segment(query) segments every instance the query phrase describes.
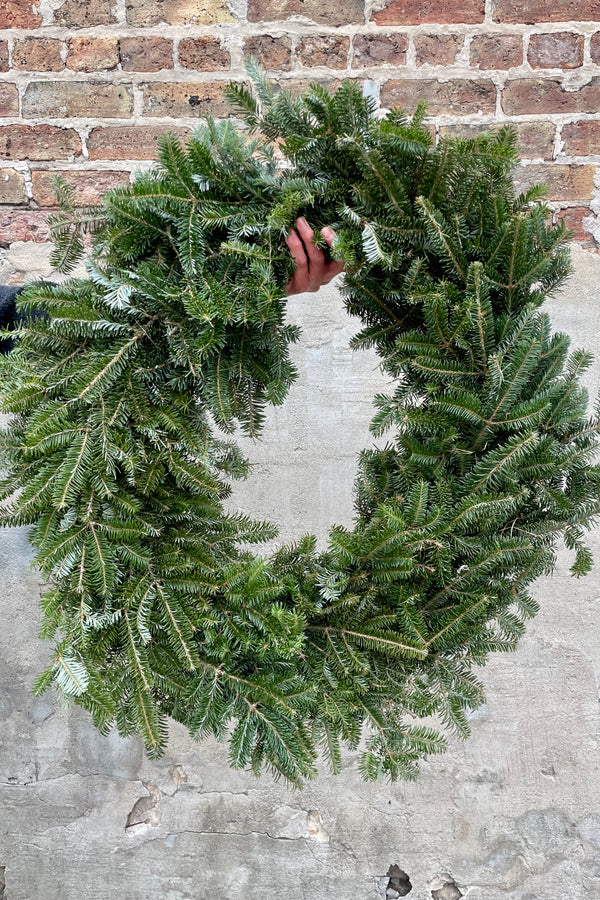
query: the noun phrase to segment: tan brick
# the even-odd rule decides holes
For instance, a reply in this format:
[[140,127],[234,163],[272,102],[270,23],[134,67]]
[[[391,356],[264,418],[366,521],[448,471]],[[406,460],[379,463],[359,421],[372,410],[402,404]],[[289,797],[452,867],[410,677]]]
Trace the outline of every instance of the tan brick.
[[[317,84],[326,89],[329,93],[333,93],[341,86],[342,82],[339,78],[326,76],[317,78],[313,77],[301,78],[293,78],[280,81],[278,86],[282,89],[294,95],[299,95],[304,93],[312,86]],[[356,78],[354,79],[347,79],[358,84],[363,83]]]
[[223,98],[224,82],[190,83],[154,83],[143,85],[144,97],[144,112],[151,117],[204,117],[209,114],[217,117],[226,116],[230,113],[230,108]]
[[82,172],[33,170],[32,175],[33,200],[42,207],[49,207],[56,206],[56,196],[52,183],[54,176],[58,174],[70,185],[76,189],[76,202],[81,205],[98,202],[105,192],[113,188],[130,184],[129,173],[125,172],[106,171]]
[[41,117],[60,118],[87,117],[129,118],[133,111],[133,101],[131,88],[125,85],[105,83],[83,82],[35,82],[27,86],[23,100],[23,115],[28,118]]
[[214,25],[237,21],[230,11],[225,0],[126,0],[127,6],[127,20],[129,24],[137,26],[146,26],[159,24],[163,22],[173,25]]
[[483,22],[484,16],[484,0],[392,0],[385,8],[373,14],[371,20],[380,25],[405,25],[462,23],[473,24]]
[[543,158],[549,160],[553,158],[554,150],[555,128],[554,123],[544,122],[528,122],[515,124],[515,126],[519,140],[520,151],[522,158]]
[[172,132],[184,140],[190,133],[189,129],[176,127],[154,126],[114,126],[93,128],[86,142],[90,160],[106,159],[111,160],[140,160],[155,159],[159,137],[168,132]]
[[466,115],[480,112],[490,114],[495,111],[496,97],[496,89],[492,81],[457,79],[442,83],[434,79],[425,79],[421,80],[408,79],[404,80],[389,80],[381,88],[381,102],[384,107],[398,106],[409,112],[413,112],[418,102],[425,101],[429,115],[458,114]]
[[534,24],[546,22],[565,21],[594,21],[598,19],[599,10],[598,5],[598,0],[495,0],[493,15],[494,20],[500,22]]
[[57,25],[75,28],[85,28],[100,25],[109,24],[115,21],[112,11],[111,0],[67,0],[55,11],[54,20]]
[[46,243],[50,238],[50,229],[48,225],[48,219],[51,213],[46,211],[38,210],[38,211],[10,208],[0,209],[0,244],[6,247],[17,241],[32,241],[38,243]]
[[116,38],[84,38],[72,38],[67,42],[68,52],[66,64],[70,70],[87,72],[105,70],[112,70],[117,68],[119,62],[118,43]]
[[458,51],[464,42],[464,37],[456,34],[440,34],[438,35],[417,35],[414,39],[417,67],[425,64],[434,65],[453,65]]
[[301,15],[317,23],[333,26],[338,26],[364,22],[364,0],[249,0],[248,13],[248,20],[252,22],[275,21],[282,21],[294,16]]
[[470,139],[489,131],[493,132],[497,131],[497,126],[482,124],[475,124],[462,123],[450,125],[441,125],[439,128],[439,134],[440,138],[447,137],[453,138]]
[[305,37],[301,40],[297,49],[297,54],[303,66],[309,67],[314,66],[325,66],[336,69],[345,69],[347,65],[350,38],[336,35],[311,35]]
[[352,67],[356,68],[383,65],[404,65],[406,61],[406,52],[408,48],[408,37],[404,34],[367,34],[354,37]]
[[556,222],[564,221],[565,225],[574,232],[572,239],[579,242],[591,242],[593,237],[584,225],[584,220],[591,215],[590,207],[584,206],[582,207],[572,207],[559,210],[554,217]]
[[122,38],[119,42],[120,57],[123,70],[128,71],[147,72],[173,68],[173,46],[171,40],[158,37],[132,37],[130,38]]
[[64,69],[64,63],[61,58],[62,41],[53,39],[31,38],[26,39],[15,42],[12,58],[13,69],[31,71],[60,71]]
[[572,165],[541,165],[520,166],[515,175],[515,187],[518,192],[522,192],[534,184],[543,183],[548,187],[547,197],[549,201],[574,200],[587,200],[591,199],[594,183],[595,166],[589,165],[576,166]]
[[264,69],[284,71],[289,71],[291,65],[290,61],[291,47],[289,37],[277,37],[270,35],[260,35],[246,38],[244,45],[244,56],[252,55],[258,59]]
[[7,116],[17,116],[19,113],[19,99],[17,85],[8,83],[0,83],[0,117]]
[[[523,159],[552,159],[554,151],[554,125],[550,122],[509,122],[517,134],[520,154]],[[499,125],[440,125],[440,136],[445,136],[470,138],[488,131],[497,131],[503,126]]]
[[564,153],[573,156],[577,156],[600,155],[600,121],[596,120],[584,120],[578,122],[570,123],[563,126],[561,136],[564,143]]
[[[521,157],[527,159],[541,158],[551,160],[553,156],[555,129],[554,124],[546,122],[525,122],[523,123],[509,123],[516,132],[519,144],[519,148]],[[459,125],[440,126],[440,136],[449,136],[470,138],[487,131],[498,131],[501,126],[497,125],[457,124]]]
[[507,82],[502,92],[502,105],[504,112],[508,115],[545,114],[586,112],[595,113],[600,107],[600,78],[594,78],[578,90],[566,90],[559,79],[539,78],[511,80]]
[[231,61],[229,52],[222,48],[221,41],[214,37],[206,36],[181,40],[179,44],[179,61],[183,67],[200,71],[206,71],[229,70]]
[[527,55],[528,61],[533,68],[577,68],[583,64],[584,37],[570,32],[557,32],[559,33],[536,34],[531,35]]
[[72,129],[65,129],[48,125],[29,126],[23,125],[8,125],[0,127],[0,157],[5,159],[26,160],[51,160],[79,156],[81,152],[81,141],[76,131]]
[[8,41],[0,41],[0,71],[5,72],[9,70],[8,45]]
[[0,29],[31,29],[36,28],[42,25],[42,17],[38,13],[39,5],[29,0],[0,0]]
[[477,66],[483,70],[487,69],[506,70],[513,67],[520,66],[523,62],[523,47],[521,35],[495,34],[474,36],[470,46],[470,62],[472,66]]
[[590,43],[591,56],[592,60],[595,64],[600,64],[600,32],[597,32],[592,35]]
[[24,175],[11,168],[0,168],[0,204],[23,205],[29,203],[28,199]]

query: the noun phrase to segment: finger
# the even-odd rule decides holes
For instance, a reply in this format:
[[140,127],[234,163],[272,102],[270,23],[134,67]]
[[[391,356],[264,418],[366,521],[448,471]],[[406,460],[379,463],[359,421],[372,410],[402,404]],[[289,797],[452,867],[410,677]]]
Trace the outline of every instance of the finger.
[[286,242],[293,260],[296,266],[295,272],[286,287],[286,291],[287,295],[293,295],[307,291],[309,278],[308,271],[308,261],[305,250],[304,245],[296,232],[293,229],[286,238]]
[[323,255],[321,250],[314,245],[314,231],[305,219],[301,217],[297,219],[296,226],[297,231],[303,241],[309,261],[309,270],[312,263],[319,263],[320,259]]
[[297,269],[301,270],[308,269],[308,261],[304,245],[302,241],[295,230],[291,230],[286,238],[286,242]]
[[[322,284],[326,284],[342,272],[345,266],[344,262],[332,260],[324,268]],[[321,234],[330,248],[333,244],[337,235],[333,228],[326,226],[321,229]]]
[[298,217],[296,224],[296,228],[303,242],[308,259],[308,286],[306,290],[314,292],[318,291],[321,285],[321,281],[325,264],[325,260],[323,252],[314,245],[314,231],[303,217]]
[[298,217],[295,224],[298,233],[304,242],[307,248],[312,243],[314,236],[314,232],[313,230],[304,217]]
[[[343,271],[346,263],[334,260],[331,260],[324,268],[322,284],[327,284],[334,278]],[[337,235],[333,228],[326,226],[320,232],[329,247],[332,247],[333,244]]]
[[329,247],[331,247],[336,237],[336,233],[332,227],[326,226],[321,229],[320,233]]

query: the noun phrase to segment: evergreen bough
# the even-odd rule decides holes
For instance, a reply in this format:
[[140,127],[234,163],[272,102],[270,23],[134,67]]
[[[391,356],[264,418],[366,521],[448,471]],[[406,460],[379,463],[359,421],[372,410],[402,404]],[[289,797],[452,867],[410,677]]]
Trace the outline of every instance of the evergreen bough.
[[[567,335],[553,333],[542,303],[570,272],[565,227],[552,226],[539,187],[515,198],[511,177],[519,156],[510,129],[466,140],[445,138],[434,148],[421,108],[411,120],[396,109],[383,118],[349,81],[331,96],[317,84],[299,98],[274,90],[251,63],[254,87],[230,86],[229,97],[247,132],[210,121],[183,147],[172,134],[161,138],[158,168],[105,195],[101,207],[75,211],[72,191],[60,186],[61,213],[54,220],[55,264],[67,273],[82,254],[84,231],[94,233],[86,278],[28,286],[19,310],[46,314],[30,320],[2,367],[1,408],[12,415],[3,432],[2,525],[30,525],[36,563],[51,585],[43,600],[43,636],[57,641],[53,662],[35,683],[38,692],[55,682],[66,697],[87,708],[99,730],[141,735],[151,757],[164,751],[169,716],[186,725],[194,737],[229,735],[231,765],[269,770],[297,784],[315,775],[319,750],[339,772],[342,744],[354,749],[367,734],[359,768],[365,779],[415,777],[420,758],[445,748],[444,728],[468,733],[467,712],[482,702],[482,688],[473,671],[494,651],[513,649],[536,605],[527,588],[539,575],[552,571],[559,538],[575,551],[574,575],[587,573],[592,559],[582,537],[599,511],[598,408],[587,418],[587,393],[578,381],[591,355],[570,349]],[[310,534],[265,559],[247,547],[274,537],[274,527],[225,510],[231,479],[245,476],[248,466],[228,431],[260,435],[265,405],[282,403],[296,375],[287,351],[299,332],[285,322],[285,287],[293,268],[284,238],[301,213],[315,226],[336,228],[335,256],[347,263],[342,292],[349,312],[363,322],[353,346],[375,348],[395,390],[377,397],[372,430],[384,443],[360,455],[353,529],[334,526],[324,553]]]

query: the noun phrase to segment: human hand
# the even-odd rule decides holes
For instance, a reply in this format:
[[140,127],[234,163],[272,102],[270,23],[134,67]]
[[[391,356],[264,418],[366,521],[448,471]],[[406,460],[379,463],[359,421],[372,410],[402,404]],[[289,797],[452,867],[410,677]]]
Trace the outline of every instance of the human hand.
[[[296,228],[292,230],[286,238],[286,242],[296,265],[295,273],[286,288],[287,295],[291,295],[306,292],[315,292],[330,281],[344,269],[344,263],[333,260],[326,263],[324,252],[313,244],[314,232],[306,220],[301,217],[296,220]],[[331,247],[335,238],[335,231],[326,225],[320,232],[327,244]]]

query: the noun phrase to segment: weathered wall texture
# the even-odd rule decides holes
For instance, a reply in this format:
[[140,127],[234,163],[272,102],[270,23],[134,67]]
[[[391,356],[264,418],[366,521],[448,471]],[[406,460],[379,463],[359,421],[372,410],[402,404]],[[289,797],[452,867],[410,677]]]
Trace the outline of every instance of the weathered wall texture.
[[[515,655],[496,656],[482,674],[488,689],[488,703],[472,719],[473,735],[467,743],[453,742],[451,753],[426,761],[418,783],[361,784],[350,756],[340,777],[323,776],[301,793],[227,768],[225,747],[212,742],[196,745],[176,726],[165,759],[148,763],[137,740],[99,737],[81,709],[65,710],[49,695],[33,700],[29,686],[51,651],[36,638],[40,581],[28,567],[30,557],[25,530],[0,531],[0,889],[2,900],[237,900],[381,900],[401,895],[408,882],[385,876],[394,864],[410,876],[413,900],[593,900],[600,898],[600,773],[598,695],[600,585],[598,562],[593,574],[580,582],[568,578],[566,558],[553,578],[541,581],[535,590],[543,608]],[[300,378],[287,403],[268,418],[264,445],[247,446],[257,472],[235,493],[235,505],[278,522],[286,540],[314,528],[323,539],[330,523],[351,519],[351,482],[356,451],[367,444],[371,397],[382,385],[374,357],[347,351],[352,328],[334,288],[290,300],[290,318],[303,326],[305,336],[295,352]],[[576,275],[550,308],[555,327],[573,334],[574,344],[600,353],[600,255],[575,247]],[[23,271],[28,244],[0,268],[1,278]],[[28,260],[35,274],[45,274],[40,247]],[[599,366],[589,375],[589,387],[598,390]],[[600,561],[598,535],[592,543]]]
[[368,82],[368,90],[379,96],[383,106],[401,105],[411,111],[418,100],[426,100],[438,135],[504,122],[515,123],[527,168],[521,183],[546,180],[555,214],[566,219],[582,241],[600,237],[600,224],[590,212],[596,168],[600,161],[600,6],[596,0],[36,0],[0,0],[0,242],[48,240],[47,218],[54,202],[50,173],[59,169],[88,202],[108,188],[127,182],[133,169],[153,158],[158,135],[168,129],[183,134],[208,112],[217,117],[228,114],[221,93],[226,81],[244,79],[243,56],[255,53],[276,79],[298,88],[315,79],[333,85],[345,76]]

